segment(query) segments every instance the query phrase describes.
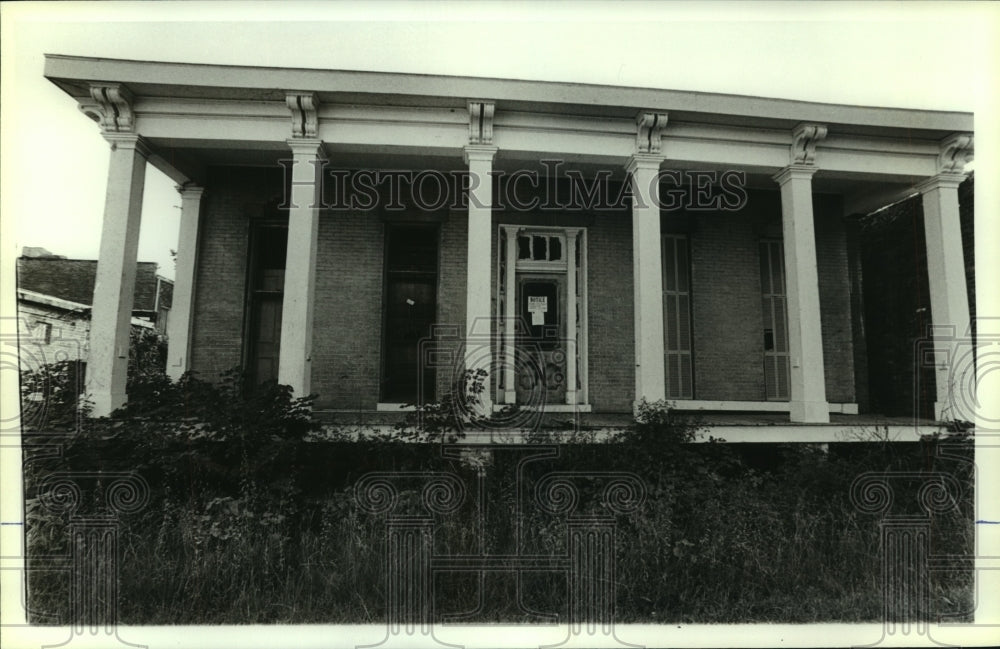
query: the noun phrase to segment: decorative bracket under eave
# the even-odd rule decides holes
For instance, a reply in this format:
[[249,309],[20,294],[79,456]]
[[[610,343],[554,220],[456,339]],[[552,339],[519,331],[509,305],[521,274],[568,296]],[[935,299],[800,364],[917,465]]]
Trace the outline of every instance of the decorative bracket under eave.
[[650,153],[655,154],[660,152],[662,133],[668,122],[668,113],[642,112],[637,115],[636,120],[637,131],[636,148],[636,153]]
[[290,92],[286,94],[286,105],[291,110],[292,132],[292,138],[316,138],[318,133],[318,111],[319,101],[314,93]]
[[817,124],[803,123],[793,128],[793,139],[790,150],[790,165],[811,165],[815,164],[816,145],[826,137],[828,131],[826,126]]
[[495,110],[495,105],[493,101],[478,100],[468,101],[469,123],[469,144],[474,145],[493,145],[493,118]]
[[79,109],[97,122],[104,133],[130,133],[134,131],[135,123],[133,107],[133,95],[123,84],[91,84],[89,89],[91,98],[94,102],[80,101]]
[[965,164],[973,159],[974,149],[974,138],[972,134],[966,133],[957,133],[948,137],[941,142],[938,160],[938,173],[963,173]]

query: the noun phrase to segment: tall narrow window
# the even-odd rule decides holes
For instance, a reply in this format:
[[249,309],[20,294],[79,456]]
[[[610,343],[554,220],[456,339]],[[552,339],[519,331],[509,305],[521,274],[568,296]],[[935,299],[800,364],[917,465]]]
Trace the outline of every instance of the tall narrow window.
[[668,234],[663,236],[662,254],[663,270],[664,347],[666,378],[666,397],[676,399],[693,399],[693,379],[690,272],[687,236],[682,234]]
[[789,350],[787,330],[787,308],[782,240],[761,240],[760,245],[760,266],[762,293],[763,333],[765,396],[767,400],[789,400]]
[[279,225],[261,225],[255,227],[252,232],[250,261],[251,265],[250,281],[248,373],[256,383],[278,380],[283,295],[287,242],[287,228]]
[[431,401],[434,394],[434,371],[429,363],[422,363],[420,357],[420,341],[429,337],[436,314],[436,297],[438,254],[438,230],[434,227],[411,225],[388,225],[387,229],[385,255],[385,315],[383,335],[384,341],[382,376],[382,401],[411,403]]

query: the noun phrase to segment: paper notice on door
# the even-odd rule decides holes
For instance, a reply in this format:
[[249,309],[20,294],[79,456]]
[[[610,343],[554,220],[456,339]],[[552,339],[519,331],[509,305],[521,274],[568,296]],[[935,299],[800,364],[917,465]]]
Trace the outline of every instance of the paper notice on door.
[[531,315],[531,326],[538,326],[543,325],[545,320],[545,314],[547,311],[547,296],[528,296],[528,310]]

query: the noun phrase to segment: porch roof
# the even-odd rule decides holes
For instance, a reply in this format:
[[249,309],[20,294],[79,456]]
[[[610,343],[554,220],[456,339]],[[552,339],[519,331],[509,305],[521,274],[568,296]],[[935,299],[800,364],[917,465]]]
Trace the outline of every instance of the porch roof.
[[497,111],[494,120],[495,168],[520,169],[552,155],[583,170],[608,169],[623,178],[623,164],[636,150],[636,114],[649,111],[667,114],[665,156],[673,170],[742,170],[748,175],[748,185],[774,187],[771,177],[787,165],[793,129],[806,122],[827,126],[813,191],[844,195],[846,212],[866,213],[911,194],[915,185],[938,173],[942,144],[952,135],[973,131],[972,113],[838,104],[704,92],[541,81],[418,74],[140,61],[47,54],[44,75],[94,117],[98,111],[90,86],[123,85],[131,96],[115,108],[133,112],[131,123],[154,151],[149,161],[179,184],[205,184],[207,167],[214,165],[274,165],[289,154],[286,142],[293,132],[287,97],[308,94],[317,100],[309,115],[332,163],[357,168],[454,168],[461,160],[461,151],[468,142],[470,101],[494,102]]
[[858,134],[888,129],[908,131],[913,138],[933,138],[956,131],[972,131],[974,119],[971,113],[836,104],[730,94],[576,83],[387,72],[160,62],[46,54],[45,77],[75,98],[89,98],[89,83],[112,81],[127,84],[134,93],[141,96],[225,100],[284,101],[286,90],[315,91],[320,99],[347,103],[465,108],[468,98],[485,98],[504,102],[507,106],[529,110],[557,108],[561,113],[634,118],[636,109],[670,110],[673,117],[682,121],[695,118],[699,121],[789,128],[805,120],[852,127]]

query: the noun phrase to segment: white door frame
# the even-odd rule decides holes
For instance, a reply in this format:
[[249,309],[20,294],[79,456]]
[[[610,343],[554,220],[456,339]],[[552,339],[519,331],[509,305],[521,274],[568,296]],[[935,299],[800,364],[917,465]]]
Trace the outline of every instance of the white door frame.
[[[498,305],[502,305],[501,324],[502,335],[499,341],[499,355],[502,360],[503,381],[496,391],[498,404],[516,405],[515,374],[512,370],[517,362],[515,353],[517,316],[516,303],[516,281],[518,272],[531,272],[564,273],[566,280],[566,324],[564,333],[567,347],[567,386],[565,404],[546,404],[546,410],[587,409],[589,402],[587,341],[587,262],[586,227],[535,226],[500,224],[498,233],[505,245],[498,246],[498,255],[505,255],[502,259],[498,257]],[[518,260],[518,235],[534,235],[559,238],[562,245],[562,260]]]

